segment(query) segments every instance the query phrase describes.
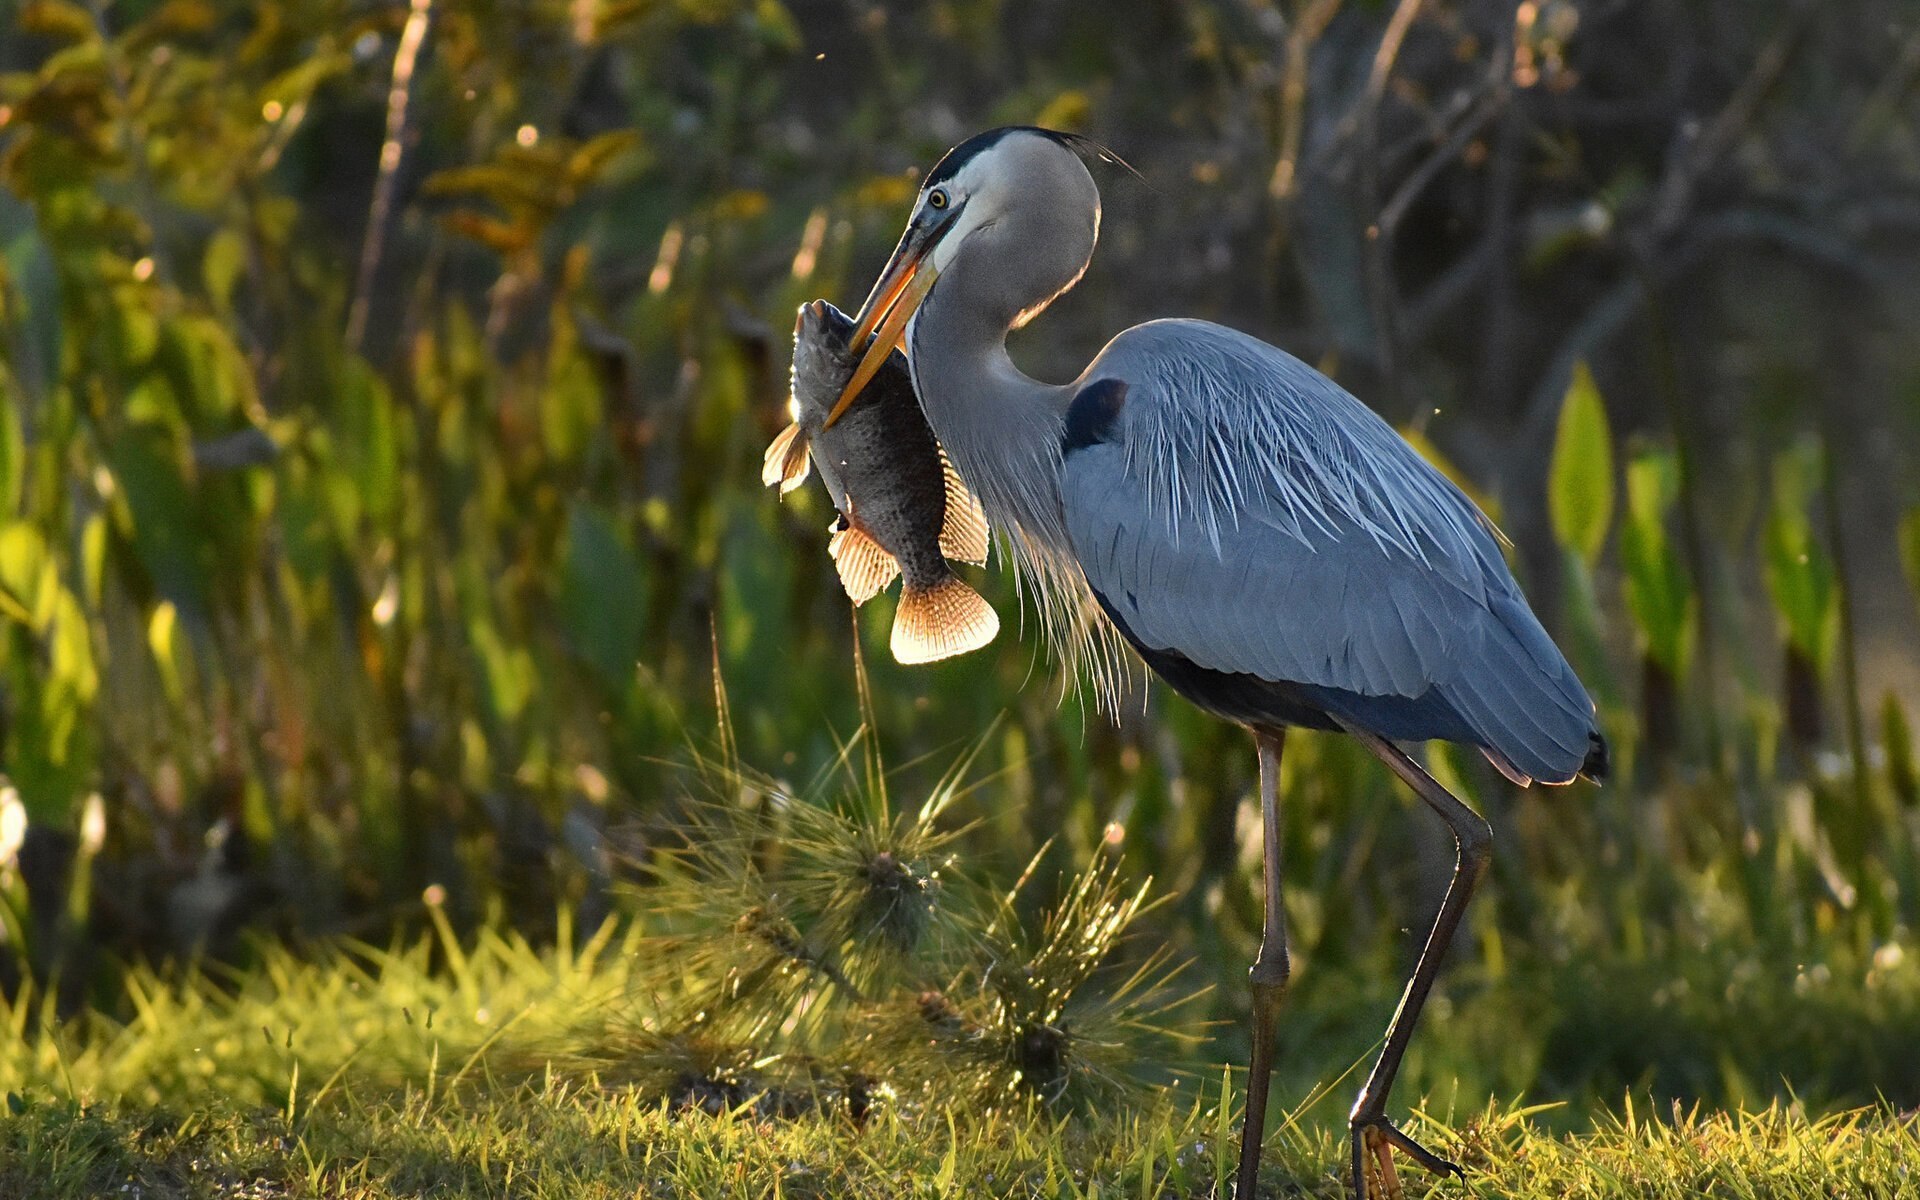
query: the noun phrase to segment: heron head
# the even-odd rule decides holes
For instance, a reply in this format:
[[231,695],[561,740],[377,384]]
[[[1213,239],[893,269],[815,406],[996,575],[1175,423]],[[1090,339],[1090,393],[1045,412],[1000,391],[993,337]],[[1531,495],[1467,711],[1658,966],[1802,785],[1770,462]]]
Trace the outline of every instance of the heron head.
[[872,340],[825,423],[830,426],[847,408],[902,339],[913,316],[942,275],[955,273],[957,263],[980,262],[978,300],[1017,328],[1077,281],[1091,256],[1099,227],[1100,197],[1081,156],[1112,156],[1087,138],[1034,127],[1016,126],[980,133],[950,150],[921,183],[906,230],[855,319],[853,346]]

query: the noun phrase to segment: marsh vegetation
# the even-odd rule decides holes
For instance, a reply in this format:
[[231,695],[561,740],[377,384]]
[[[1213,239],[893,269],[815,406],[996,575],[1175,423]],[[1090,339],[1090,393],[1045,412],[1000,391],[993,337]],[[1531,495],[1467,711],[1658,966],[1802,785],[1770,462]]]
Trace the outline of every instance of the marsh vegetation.
[[[0,0],[0,985],[6,996],[0,1181],[90,1194],[111,1176],[162,1194],[220,1194],[256,1177],[292,1194],[570,1194],[828,1192],[1018,1177],[1033,1194],[1197,1193],[1212,1185],[1222,1062],[1243,1060],[1244,972],[1259,931],[1252,761],[1240,734],[1145,686],[1110,721],[1056,677],[1003,570],[971,574],[1007,622],[990,649],[929,669],[885,662],[889,601],[850,614],[824,550],[829,503],[813,488],[779,503],[758,484],[759,453],[781,424],[791,314],[816,295],[853,307],[896,234],[918,170],[968,132],[1013,120],[1085,129],[1140,169],[1107,180],[1102,249],[1084,282],[1012,350],[1037,376],[1062,378],[1123,325],[1176,312],[1235,323],[1314,361],[1405,429],[1501,521],[1533,602],[1596,694],[1618,767],[1608,786],[1516,792],[1471,755],[1430,747],[1428,765],[1494,822],[1494,870],[1411,1056],[1401,1095],[1460,1128],[1493,1193],[1689,1194],[1744,1162],[1782,1194],[1874,1191],[1913,1155],[1920,1075],[1920,783],[1913,744],[1920,586],[1920,31],[1904,3],[1409,0],[1145,5],[773,3]],[[1448,869],[1445,836],[1350,745],[1309,734],[1290,745],[1284,779],[1295,986],[1282,1035],[1280,1173],[1326,1188],[1347,1087],[1318,1090],[1367,1056]],[[1008,1056],[942,1056],[885,1023],[908,1017],[990,1032],[1059,1000],[1127,1069],[1013,1037],[1042,1066],[1088,1068],[1072,1087],[1008,1085]],[[710,1043],[734,1058],[686,1063],[675,987],[723,989],[761,966],[784,983]],[[849,1078],[891,1088],[850,1139]],[[693,1080],[734,1117],[680,1122]],[[1045,957],[1064,912],[1101,937]],[[779,1092],[810,1113],[769,1117],[748,1100]],[[861,923],[864,887],[906,906]],[[1591,1175],[1513,1176],[1543,1158]],[[982,1132],[943,1141],[957,1109]]]

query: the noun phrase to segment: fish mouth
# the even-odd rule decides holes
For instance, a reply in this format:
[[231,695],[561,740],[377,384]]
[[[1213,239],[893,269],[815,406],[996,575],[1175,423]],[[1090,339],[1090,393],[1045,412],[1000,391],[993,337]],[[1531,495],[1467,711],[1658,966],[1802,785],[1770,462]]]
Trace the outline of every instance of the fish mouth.
[[936,213],[923,209],[931,218],[911,222],[856,317],[850,347],[866,347],[842,392],[823,424],[823,429],[832,427],[905,337],[906,326],[933,286],[939,272],[929,256],[964,207],[964,203]]

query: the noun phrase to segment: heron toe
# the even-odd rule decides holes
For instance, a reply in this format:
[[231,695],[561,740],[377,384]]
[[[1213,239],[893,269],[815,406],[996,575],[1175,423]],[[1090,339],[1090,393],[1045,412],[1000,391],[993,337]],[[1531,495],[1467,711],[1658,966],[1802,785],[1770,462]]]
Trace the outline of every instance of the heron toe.
[[1464,1170],[1457,1164],[1425,1148],[1382,1116],[1354,1120],[1351,1125],[1352,1166],[1355,1200],[1402,1200],[1403,1193],[1393,1161],[1393,1151],[1396,1147],[1433,1174],[1464,1177]]

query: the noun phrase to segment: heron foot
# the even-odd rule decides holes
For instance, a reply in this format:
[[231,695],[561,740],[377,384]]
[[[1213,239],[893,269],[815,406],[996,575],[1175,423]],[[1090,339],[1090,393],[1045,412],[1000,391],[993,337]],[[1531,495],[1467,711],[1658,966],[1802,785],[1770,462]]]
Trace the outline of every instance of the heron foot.
[[1351,1124],[1353,1181],[1356,1200],[1368,1200],[1373,1197],[1383,1200],[1402,1200],[1403,1194],[1395,1169],[1392,1151],[1397,1148],[1434,1174],[1464,1177],[1464,1171],[1459,1165],[1427,1149],[1393,1125],[1382,1115],[1369,1118],[1355,1119]]

